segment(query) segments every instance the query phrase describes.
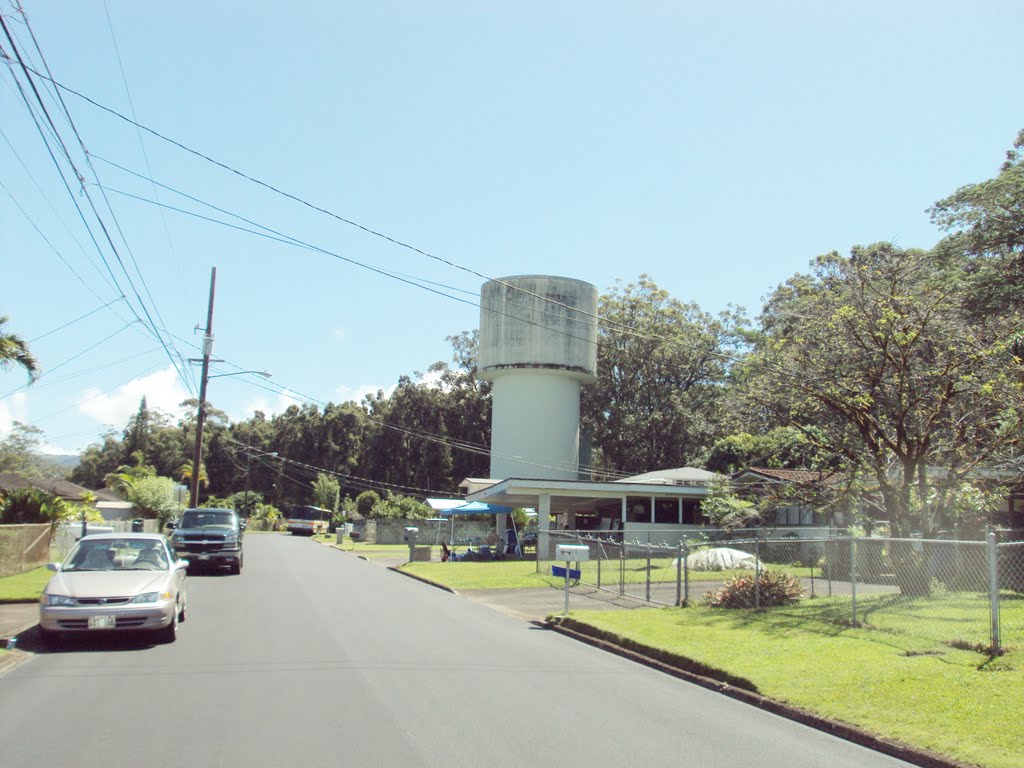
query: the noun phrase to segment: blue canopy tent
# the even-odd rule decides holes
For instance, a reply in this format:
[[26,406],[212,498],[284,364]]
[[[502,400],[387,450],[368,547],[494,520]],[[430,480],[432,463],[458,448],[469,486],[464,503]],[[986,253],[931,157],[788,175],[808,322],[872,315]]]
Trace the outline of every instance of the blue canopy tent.
[[[441,510],[437,513],[443,516],[450,516],[452,524],[451,533],[452,541],[454,544],[454,516],[459,515],[486,515],[509,514],[513,512],[513,508],[505,506],[476,501],[472,501],[453,508]],[[515,523],[513,518],[513,529],[518,543],[518,533],[515,529]]]

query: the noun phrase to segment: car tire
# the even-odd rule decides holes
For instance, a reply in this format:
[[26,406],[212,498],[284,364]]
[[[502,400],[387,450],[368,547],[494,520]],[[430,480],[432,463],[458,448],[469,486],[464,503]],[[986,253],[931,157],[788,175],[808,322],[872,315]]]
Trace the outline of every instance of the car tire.
[[180,608],[178,615],[178,622],[181,623],[186,621],[186,605],[183,603]]
[[167,626],[156,631],[156,637],[158,643],[165,644],[169,644],[175,642],[176,638],[177,628],[179,621],[179,611],[176,605],[176,609],[173,614],[171,622]]
[[238,575],[241,571],[241,561],[234,561],[229,567],[229,573],[233,575]]

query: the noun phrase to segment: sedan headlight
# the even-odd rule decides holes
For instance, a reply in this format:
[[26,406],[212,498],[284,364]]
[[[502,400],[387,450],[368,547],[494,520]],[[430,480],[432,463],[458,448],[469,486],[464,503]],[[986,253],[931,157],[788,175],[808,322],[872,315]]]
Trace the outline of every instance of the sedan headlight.
[[74,606],[77,604],[74,598],[65,595],[45,594],[43,596],[45,604],[49,606],[58,606],[67,607]]
[[159,600],[168,600],[172,597],[170,591],[164,591],[160,592],[150,592],[137,595],[129,601],[134,604],[145,603],[153,603]]

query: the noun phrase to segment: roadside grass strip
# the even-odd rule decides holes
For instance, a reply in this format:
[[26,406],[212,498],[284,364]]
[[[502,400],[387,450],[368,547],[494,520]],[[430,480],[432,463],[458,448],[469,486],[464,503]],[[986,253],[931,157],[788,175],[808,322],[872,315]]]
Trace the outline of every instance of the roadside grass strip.
[[[759,694],[861,728],[883,738],[892,739],[971,763],[996,768],[1020,768],[1024,763],[1024,648],[1013,649],[997,659],[958,644],[958,617],[976,612],[967,596],[955,595],[942,599],[896,601],[890,595],[864,600],[865,626],[855,627],[827,618],[835,600],[808,600],[778,611],[723,610],[706,607],[641,609],[626,611],[573,611],[571,618],[612,636],[683,657],[705,667],[752,682]],[[1011,615],[1010,621],[1024,619],[1020,612]],[[931,620],[943,616],[946,623]]]
[[408,572],[455,590],[539,588],[564,585],[564,579],[552,576],[550,567],[546,567],[540,574],[536,572],[537,565],[534,561],[506,560],[500,561],[433,563],[408,563],[400,567],[404,572]]
[[4,577],[0,577],[0,603],[16,603],[37,602],[49,579],[53,574],[45,567],[40,567],[23,573]]

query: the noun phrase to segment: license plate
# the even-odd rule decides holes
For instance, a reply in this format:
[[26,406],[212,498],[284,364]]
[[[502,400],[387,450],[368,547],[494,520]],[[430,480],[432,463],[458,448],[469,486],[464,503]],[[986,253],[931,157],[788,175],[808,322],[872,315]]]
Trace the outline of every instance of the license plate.
[[199,560],[208,560],[210,559],[210,555],[206,554],[200,554],[198,557]]
[[88,629],[111,629],[115,628],[115,616],[92,616],[88,618]]

